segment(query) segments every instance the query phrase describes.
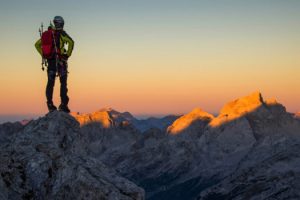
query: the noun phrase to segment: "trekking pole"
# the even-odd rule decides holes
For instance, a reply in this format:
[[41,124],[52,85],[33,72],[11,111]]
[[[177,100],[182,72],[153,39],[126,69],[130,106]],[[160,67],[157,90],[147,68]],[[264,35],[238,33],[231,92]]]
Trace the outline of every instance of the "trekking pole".
[[[41,27],[39,29],[40,37],[42,41],[43,26],[43,23],[41,23]],[[44,72],[44,63],[46,67],[46,65],[45,60],[42,54],[42,61],[41,66],[42,64],[42,69]]]

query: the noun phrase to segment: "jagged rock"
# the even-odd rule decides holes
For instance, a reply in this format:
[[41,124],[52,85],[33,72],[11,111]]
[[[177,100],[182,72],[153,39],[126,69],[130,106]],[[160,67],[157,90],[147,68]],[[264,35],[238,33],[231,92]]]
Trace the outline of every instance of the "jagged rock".
[[20,123],[24,126],[30,123],[33,119],[24,119],[18,122]]
[[78,122],[74,118],[67,114],[60,112],[53,112],[43,117],[33,121],[19,134],[14,139],[10,144],[1,147],[0,158],[1,159],[0,168],[1,177],[0,182],[0,192],[5,199],[144,199],[144,191],[131,182],[121,177],[117,176],[113,170],[108,168],[99,161],[86,155],[83,143],[82,136]]
[[19,122],[13,122],[15,123],[8,122],[0,125],[0,145],[3,145],[3,143],[8,142],[13,138],[13,136],[22,130],[23,130],[24,126]]

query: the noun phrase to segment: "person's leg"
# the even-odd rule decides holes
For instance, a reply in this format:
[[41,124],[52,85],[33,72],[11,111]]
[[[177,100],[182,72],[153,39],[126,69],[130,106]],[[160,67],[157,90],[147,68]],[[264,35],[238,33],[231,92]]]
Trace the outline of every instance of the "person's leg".
[[53,96],[53,91],[55,83],[56,71],[55,60],[53,63],[53,60],[48,60],[48,71],[47,69],[48,80],[46,88],[46,92],[47,104],[49,111],[57,110],[56,109],[56,107],[54,105],[52,100]]
[[60,89],[61,103],[65,105],[68,105],[69,99],[68,95],[67,94],[68,90],[67,85],[67,74],[65,75],[60,77],[60,81],[61,85]]
[[67,82],[68,75],[66,67],[64,67],[61,72],[60,75],[60,84],[61,82],[60,89],[61,103],[60,108],[61,110],[66,112],[70,112],[69,107],[68,109],[69,98],[67,94],[68,93]]

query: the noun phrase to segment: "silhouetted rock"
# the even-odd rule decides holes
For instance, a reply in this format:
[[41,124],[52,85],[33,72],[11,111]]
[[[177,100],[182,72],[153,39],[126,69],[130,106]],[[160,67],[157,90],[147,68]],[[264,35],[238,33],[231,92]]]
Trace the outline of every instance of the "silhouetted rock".
[[3,199],[87,199],[144,199],[144,191],[131,182],[121,177],[117,176],[113,170],[107,167],[97,160],[86,155],[86,150],[82,148],[84,143],[78,122],[71,116],[62,112],[55,111],[39,119],[33,121],[25,127],[23,131],[15,137],[11,143],[1,146],[0,159],[1,159],[0,168],[1,177],[0,180],[0,194]]

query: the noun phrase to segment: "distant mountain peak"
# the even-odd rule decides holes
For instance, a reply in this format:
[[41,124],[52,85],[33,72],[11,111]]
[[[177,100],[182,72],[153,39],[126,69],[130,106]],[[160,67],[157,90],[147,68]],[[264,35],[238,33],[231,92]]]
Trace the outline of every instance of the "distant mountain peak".
[[71,114],[80,124],[82,126],[91,123],[95,122],[101,124],[103,128],[109,128],[113,126],[113,121],[109,114],[107,110],[102,110],[104,109],[91,113],[86,114],[72,113]]
[[[242,97],[229,102],[223,106],[221,110],[219,115],[210,122],[210,126],[214,127],[218,126],[227,121],[230,121],[240,117],[250,112],[254,111],[265,104],[262,95],[259,91],[256,91],[247,96]],[[278,103],[274,99],[269,102],[270,103]]]
[[103,108],[98,110],[98,111],[91,113],[84,114],[76,113],[71,113],[71,115],[77,119],[81,126],[91,123],[96,123],[100,124],[103,128],[111,128],[122,123],[126,121],[128,122],[135,119],[132,115],[128,112],[121,113],[110,107],[106,107],[108,108]]
[[261,93],[257,91],[247,96],[242,97],[234,100],[224,105],[220,112],[220,115],[240,115],[245,113],[250,112],[254,110],[260,106],[264,103]]
[[[248,95],[237,99],[236,99],[225,104],[217,117],[215,117],[199,108],[196,108],[189,113],[179,118],[167,129],[168,133],[175,135],[183,131],[193,124],[193,122],[197,120],[209,122],[210,127],[216,127],[228,122],[244,116],[245,115],[254,112],[259,109],[267,108],[272,110],[275,112],[279,111],[280,112],[285,112],[285,108],[273,98],[264,100],[260,91],[256,91]],[[197,124],[194,128],[198,126]]]
[[187,114],[182,116],[176,120],[174,122],[171,126],[168,127],[167,132],[170,134],[175,135],[183,131],[189,127],[193,123],[198,120],[199,121],[211,121],[214,117],[213,115],[204,111],[200,108],[196,108]]

